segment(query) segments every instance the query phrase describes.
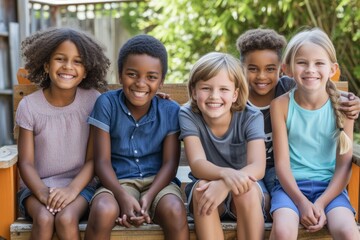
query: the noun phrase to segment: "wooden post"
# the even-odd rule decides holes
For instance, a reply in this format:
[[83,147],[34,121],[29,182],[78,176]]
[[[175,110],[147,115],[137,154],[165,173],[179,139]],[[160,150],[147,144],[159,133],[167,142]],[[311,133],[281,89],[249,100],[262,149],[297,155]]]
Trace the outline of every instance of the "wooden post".
[[0,238],[10,239],[10,226],[16,219],[17,205],[16,207],[17,175],[17,170],[16,166],[17,158],[17,149],[15,145],[10,146],[5,146],[0,148]]
[[348,191],[350,199],[350,201],[356,212],[356,219],[359,224],[360,222],[359,216],[360,204],[360,154],[360,145],[356,144],[354,144],[353,149],[353,159],[352,170],[352,174],[348,187]]

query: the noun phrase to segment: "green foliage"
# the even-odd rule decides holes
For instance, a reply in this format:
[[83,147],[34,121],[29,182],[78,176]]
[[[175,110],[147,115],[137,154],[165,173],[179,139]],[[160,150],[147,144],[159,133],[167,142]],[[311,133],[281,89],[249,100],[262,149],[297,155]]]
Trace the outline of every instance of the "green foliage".
[[126,18],[129,27],[134,33],[141,31],[153,35],[162,41],[168,49],[169,55],[169,73],[166,82],[186,82],[191,65],[202,55],[211,51],[222,51],[238,56],[235,44],[237,37],[246,30],[253,28],[272,28],[289,38],[301,28],[317,26],[325,30],[333,40],[338,56],[338,61],[341,67],[343,77],[349,81],[351,90],[359,95],[360,91],[360,83],[354,79],[360,79],[359,61],[360,57],[360,0],[269,0],[265,1],[255,0],[210,0],[206,1],[194,0],[152,0],[138,3],[124,4],[122,16]]

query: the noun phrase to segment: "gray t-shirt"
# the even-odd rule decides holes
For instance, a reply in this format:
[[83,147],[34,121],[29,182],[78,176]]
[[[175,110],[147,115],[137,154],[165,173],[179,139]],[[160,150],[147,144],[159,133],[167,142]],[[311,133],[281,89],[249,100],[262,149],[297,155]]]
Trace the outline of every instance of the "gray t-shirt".
[[193,112],[189,104],[182,106],[179,115],[179,121],[181,130],[180,139],[182,140],[188,136],[198,136],[200,139],[206,155],[207,160],[218,166],[225,167],[229,167],[235,169],[242,169],[247,163],[246,157],[247,143],[250,141],[258,139],[265,139],[263,115],[259,110],[248,106],[242,111],[238,111],[234,112],[232,118],[230,126],[227,132],[220,138],[213,135],[213,134],[206,124],[201,115]]
[[[89,126],[86,121],[93,107],[96,100],[100,93],[94,89],[86,90],[78,87],[74,101],[70,105],[63,107],[56,107],[51,105],[46,99],[41,89],[23,98],[19,104],[16,115],[16,123],[18,126],[33,132],[34,140],[34,149],[35,167],[40,177],[46,186],[51,187],[63,187],[68,185],[78,173],[84,165],[86,153],[89,131]],[[25,187],[21,180],[20,186]]]

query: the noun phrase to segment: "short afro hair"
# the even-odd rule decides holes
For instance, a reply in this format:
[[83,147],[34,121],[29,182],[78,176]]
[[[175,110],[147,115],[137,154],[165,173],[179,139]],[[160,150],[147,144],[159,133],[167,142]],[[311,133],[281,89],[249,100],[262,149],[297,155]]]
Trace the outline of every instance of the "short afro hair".
[[247,31],[238,37],[236,44],[237,49],[240,53],[240,58],[241,62],[244,62],[246,57],[247,53],[257,50],[272,50],[276,52],[281,61],[283,47],[284,48],[287,43],[285,37],[279,34],[272,29],[263,29],[257,28],[259,29],[252,29]]
[[162,67],[162,80],[164,80],[166,75],[168,66],[167,57],[167,51],[164,45],[157,39],[149,35],[143,34],[134,37],[130,39],[121,47],[118,58],[118,71],[119,75],[121,75],[123,68],[125,62],[130,54],[145,54],[160,60]]

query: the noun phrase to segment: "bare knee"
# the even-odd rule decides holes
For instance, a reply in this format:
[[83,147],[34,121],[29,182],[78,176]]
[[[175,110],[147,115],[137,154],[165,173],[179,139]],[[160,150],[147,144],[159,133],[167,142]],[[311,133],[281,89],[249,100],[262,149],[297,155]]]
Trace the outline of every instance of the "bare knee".
[[64,210],[62,211],[57,213],[55,219],[55,224],[57,227],[61,227],[65,228],[74,227],[75,225],[76,229],[78,227],[79,217],[74,215],[71,211],[68,211]]
[[48,228],[52,228],[54,225],[54,215],[48,211],[44,208],[45,209],[40,210],[37,215],[33,216],[32,215],[33,220],[33,224],[37,226],[39,228],[43,228],[47,229]]
[[[167,225],[176,222],[176,225],[182,225],[187,224],[187,218],[186,210],[184,204],[181,199],[180,200],[177,196],[170,194],[168,194],[163,197],[159,202],[156,208],[155,213],[155,221],[159,222],[159,224],[163,225],[163,224]],[[176,219],[176,221],[172,220]]]
[[330,229],[331,234],[334,238],[335,239],[351,240],[354,239],[360,239],[359,233],[356,227],[354,228],[352,224],[343,224],[343,226],[341,227]]
[[261,198],[259,192],[257,188],[251,188],[249,191],[243,194],[235,195],[233,195],[233,201],[236,208],[236,209],[240,209],[252,211],[253,207],[261,206]]
[[[109,225],[109,223],[115,224],[115,220],[119,215],[119,211],[120,213],[119,207],[115,199],[112,195],[105,193],[106,194],[99,195],[95,198],[90,208],[90,212],[88,222],[93,225],[96,226],[101,227],[99,226]],[[112,224],[111,227],[113,226]]]
[[[203,194],[203,191],[200,192],[195,190],[192,193],[192,199],[193,203],[196,203],[194,204],[198,203]],[[196,184],[195,188],[197,187],[201,187],[208,183],[209,182],[205,180],[201,180]]]

